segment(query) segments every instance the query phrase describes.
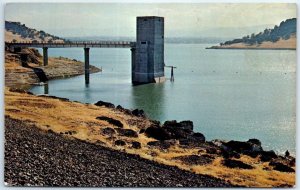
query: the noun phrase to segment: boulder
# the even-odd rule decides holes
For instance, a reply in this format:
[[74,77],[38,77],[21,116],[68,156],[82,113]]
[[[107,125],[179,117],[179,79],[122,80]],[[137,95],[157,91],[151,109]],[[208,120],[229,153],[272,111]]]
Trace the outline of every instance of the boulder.
[[296,171],[292,168],[279,162],[273,162],[273,161],[268,164],[271,166],[273,166],[273,169],[281,172],[294,172]]
[[247,142],[258,145],[259,146],[261,146],[261,141],[257,139],[249,139]]
[[192,131],[193,131],[193,122],[189,120],[185,120],[187,121],[182,121],[178,124],[182,125],[180,127],[185,130]]
[[179,139],[179,144],[185,146],[192,147],[190,148],[194,147],[198,147],[205,142],[205,138],[203,134],[199,133],[195,133],[191,135],[186,137],[187,138],[183,138]]
[[131,147],[135,149],[140,149],[141,147],[141,143],[136,141],[133,141],[131,144],[133,145]]
[[99,101],[93,105],[100,106],[104,106],[110,108],[115,108],[114,104],[107,102],[102,101]]
[[120,128],[124,127],[123,126],[123,124],[118,120],[104,116],[100,116],[95,119],[107,121],[109,123]]
[[131,112],[132,114],[133,115],[139,117],[146,117],[145,112],[141,109],[142,110],[136,109],[135,109]]
[[120,136],[133,137],[135,138],[138,137],[138,136],[137,132],[131,129],[125,129],[119,128],[117,129],[116,129],[118,133]]
[[102,131],[103,134],[106,135],[111,136],[115,134],[116,133],[114,129],[107,127],[108,128],[103,128]]
[[233,141],[233,140],[226,143],[225,144],[225,145],[229,150],[239,152],[237,153],[254,152],[259,152],[263,150],[260,144],[262,143],[256,139],[250,139],[250,140],[246,142],[238,141]]
[[268,151],[261,151],[260,154],[260,160],[265,162],[270,161],[275,158],[277,158],[277,157],[276,153],[272,150]]
[[116,108],[116,109],[129,115],[131,115],[131,111],[128,109],[124,108],[120,105],[119,104]]
[[115,145],[120,146],[125,146],[126,144],[126,142],[122,140],[116,140],[115,143]]
[[247,169],[253,169],[253,167],[252,166],[245,163],[241,161],[237,160],[228,159],[224,159],[222,162],[223,165],[230,168],[234,168]]
[[151,141],[147,143],[147,145],[156,147],[162,149],[167,149],[171,147],[171,146],[176,144],[176,141],[172,140],[164,140],[160,141]]
[[166,140],[171,139],[171,137],[170,133],[166,131],[167,130],[163,128],[155,125],[151,125],[153,126],[148,127],[145,131],[146,136],[149,137],[159,140]]

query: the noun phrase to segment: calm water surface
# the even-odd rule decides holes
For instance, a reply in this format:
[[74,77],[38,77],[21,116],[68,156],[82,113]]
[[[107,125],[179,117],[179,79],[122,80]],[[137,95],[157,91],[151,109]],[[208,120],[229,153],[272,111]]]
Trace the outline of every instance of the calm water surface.
[[[265,149],[274,149],[278,154],[288,150],[295,155],[296,136],[296,51],[266,50],[205,50],[210,44],[165,44],[165,59],[166,65],[175,65],[175,83],[168,81],[162,84],[150,84],[132,87],[131,82],[131,57],[129,49],[99,49],[95,48],[90,50],[90,64],[103,68],[103,72],[90,75],[90,85],[86,87],[84,81],[84,76],[49,81],[49,94],[87,103],[94,103],[99,100],[107,101],[128,108],[137,108],[145,110],[150,118],[162,121],[169,120],[193,120],[196,131],[201,132],[210,140],[215,138],[229,140],[247,140],[251,138],[257,138],[261,140]],[[83,61],[83,49],[73,49],[49,49],[49,56],[62,56]],[[44,86],[36,86],[31,89],[32,93],[40,94],[44,93]],[[166,68],[165,73],[166,77],[170,78],[170,70]]]

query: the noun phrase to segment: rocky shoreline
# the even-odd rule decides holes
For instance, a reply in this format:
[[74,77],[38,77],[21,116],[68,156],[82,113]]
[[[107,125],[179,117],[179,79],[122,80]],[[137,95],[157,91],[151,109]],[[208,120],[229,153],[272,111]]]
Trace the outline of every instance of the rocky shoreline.
[[[57,135],[61,138],[67,140],[73,139],[75,141],[85,142],[101,149],[105,147],[110,150],[122,155],[125,151],[134,157],[138,156],[144,159],[154,161],[150,163],[162,164],[166,167],[173,166],[177,166],[179,170],[187,171],[195,174],[205,174],[215,178],[222,179],[225,185],[229,183],[235,185],[251,187],[292,187],[295,183],[295,158],[290,156],[288,152],[284,155],[277,155],[274,151],[268,150],[263,150],[261,143],[258,139],[250,139],[247,141],[223,141],[219,140],[207,141],[204,135],[198,132],[193,131],[193,121],[167,121],[162,124],[159,122],[148,119],[143,111],[138,109],[132,110],[121,107],[120,105],[116,106],[111,103],[100,101],[92,105],[69,101],[69,99],[42,95],[37,96],[22,90],[6,90],[6,121],[5,126],[7,131],[9,127],[18,125],[26,127],[30,123],[31,129],[35,128],[39,128],[44,131],[40,135]],[[12,150],[17,152],[23,149],[20,145],[12,144],[16,149],[6,149],[7,154],[4,159],[9,160],[15,157],[8,154]],[[27,159],[33,155],[37,158],[40,153],[39,149],[35,152],[28,152],[22,155],[20,159]],[[15,167],[9,169],[13,176],[19,176]],[[29,133],[27,140],[39,139],[36,137],[32,138]],[[70,150],[65,149],[59,154],[65,154],[64,151],[70,154]],[[15,182],[7,181],[7,183],[14,185]],[[179,183],[185,187],[190,187],[183,184],[181,180]],[[71,185],[64,182],[59,185]],[[85,183],[85,187],[93,184]],[[57,115],[56,108],[61,113]],[[32,175],[27,179],[32,181]],[[221,186],[217,181],[215,186]],[[26,164],[19,167],[26,168]],[[6,142],[13,143],[11,140]],[[83,149],[79,147],[74,149]],[[30,162],[36,162],[34,159]],[[22,138],[26,138],[25,134]],[[16,125],[12,124],[15,121]]]
[[168,166],[144,159],[137,156],[118,151],[113,150],[97,145],[92,144],[74,139],[66,138],[61,135],[53,133],[45,132],[26,122],[5,117],[5,172],[4,180],[6,185],[11,186],[37,186],[96,187],[234,187],[229,182],[205,175],[198,175],[187,171],[181,170],[176,167]]
[[[84,63],[78,60],[61,57],[55,57],[57,58],[50,57],[47,66],[42,66],[42,57],[36,49],[29,48],[25,48],[20,52],[13,52],[6,49],[5,56],[5,86],[14,88],[29,89],[31,85],[34,85],[54,79],[65,78],[84,74]],[[20,53],[24,53],[28,54],[28,61],[27,66],[22,66],[20,58]],[[90,65],[90,73],[96,73],[102,70],[94,66]]]

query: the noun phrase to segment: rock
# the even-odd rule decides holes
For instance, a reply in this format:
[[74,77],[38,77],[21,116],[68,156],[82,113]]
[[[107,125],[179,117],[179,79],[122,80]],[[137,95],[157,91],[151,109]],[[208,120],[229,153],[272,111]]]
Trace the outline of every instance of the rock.
[[116,108],[116,109],[129,115],[131,115],[131,111],[128,109],[124,108],[120,105],[119,104]]
[[116,133],[114,129],[108,127],[103,129],[102,128],[102,133],[105,135],[111,136],[115,134]]
[[139,117],[146,117],[145,112],[141,109],[142,110],[136,109],[135,109],[131,112],[132,114],[133,115]]
[[123,129],[120,128],[116,129],[120,136],[133,137],[135,138],[139,136],[138,135],[137,132],[131,129]]
[[290,155],[289,151],[287,150],[285,153],[285,157],[289,157]]
[[114,104],[107,102],[102,101],[99,101],[93,105],[100,106],[104,106],[110,108],[115,108]]
[[176,141],[172,140],[164,140],[160,141],[151,141],[147,143],[147,145],[157,147],[161,149],[167,149],[171,147],[171,146],[176,144]]
[[120,146],[125,146],[126,144],[126,142],[122,140],[116,140],[115,143],[115,145]]
[[131,147],[135,149],[140,149],[141,147],[141,143],[136,141],[134,141],[133,140],[132,145]]
[[123,124],[118,120],[104,116],[100,116],[95,119],[107,121],[109,123],[120,128],[124,127],[123,126]]
[[171,139],[171,137],[170,133],[167,132],[166,129],[163,128],[158,126],[153,125],[149,127],[145,130],[145,133],[148,138],[149,137],[153,138],[157,140],[166,140]]
[[216,148],[210,147],[208,148],[206,148],[206,153],[211,154],[217,154],[218,152]]
[[205,138],[203,134],[199,133],[194,133],[193,135],[186,137],[188,138],[179,139],[179,144],[185,146],[192,147],[190,148],[194,147],[198,147],[203,143],[205,142]]
[[247,169],[253,169],[253,167],[252,166],[242,162],[242,161],[235,160],[229,159],[224,159],[222,162],[223,165],[230,168],[234,168]]
[[183,156],[175,157],[174,159],[182,161],[184,164],[191,165],[204,165],[209,164],[215,159],[211,156],[207,155],[200,155],[202,156],[194,155],[186,155],[188,156]]
[[261,146],[261,141],[257,139],[249,139],[247,142],[258,145],[259,146]]
[[265,162],[270,161],[275,158],[277,158],[277,156],[273,150],[269,150],[271,151],[261,151],[260,154],[260,160]]
[[[226,147],[231,151],[235,151],[239,153],[252,152],[262,151],[262,148],[256,140],[250,140],[250,142],[234,141],[233,140],[226,143],[225,144]],[[254,142],[256,143],[251,143]]]
[[296,171],[292,168],[279,162],[273,162],[273,161],[268,164],[271,166],[273,166],[273,169],[281,172],[294,172]]
[[185,120],[187,121],[182,121],[178,124],[180,124],[182,129],[190,131],[193,131],[193,122],[189,120]]
[[139,134],[145,133],[145,129],[141,129],[139,132]]

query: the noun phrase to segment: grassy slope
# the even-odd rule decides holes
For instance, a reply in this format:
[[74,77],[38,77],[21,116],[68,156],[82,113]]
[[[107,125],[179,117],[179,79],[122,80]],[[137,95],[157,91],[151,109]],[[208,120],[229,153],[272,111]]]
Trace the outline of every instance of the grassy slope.
[[297,41],[296,36],[293,35],[287,40],[280,39],[280,40],[274,43],[272,42],[264,42],[261,44],[250,45],[243,43],[237,43],[229,45],[218,46],[214,46],[211,48],[220,49],[296,49],[296,47]]
[[[202,174],[206,174],[230,181],[234,184],[245,185],[251,187],[270,187],[284,184],[295,185],[295,173],[285,173],[272,170],[264,170],[263,168],[269,168],[268,162],[262,162],[257,159],[254,159],[247,156],[243,156],[239,159],[255,167],[255,169],[250,170],[236,169],[232,169],[225,167],[221,164],[222,157],[215,157],[214,161],[210,164],[204,165],[187,165],[173,158],[177,156],[188,155],[200,155],[205,153],[205,149],[197,148],[181,148],[178,143],[167,150],[162,150],[147,146],[147,142],[155,140],[140,133],[137,138],[132,138],[116,135],[109,137],[102,133],[101,129],[108,127],[113,128],[115,127],[105,121],[95,119],[99,116],[107,116],[119,120],[124,124],[124,128],[132,129],[138,132],[140,129],[148,127],[151,124],[149,120],[125,114],[117,110],[103,107],[98,107],[94,105],[63,101],[57,99],[42,97],[26,94],[22,94],[15,92],[10,92],[7,87],[5,90],[5,114],[13,118],[35,123],[40,128],[44,130],[52,130],[57,133],[71,131],[76,131],[71,136],[75,138],[102,145],[113,149],[125,151],[133,154],[137,154],[144,158],[156,161],[164,164],[178,166],[179,168]],[[128,145],[133,141],[139,141],[142,145],[142,149],[133,149]],[[121,139],[128,143],[124,146],[114,146],[114,140]]]

